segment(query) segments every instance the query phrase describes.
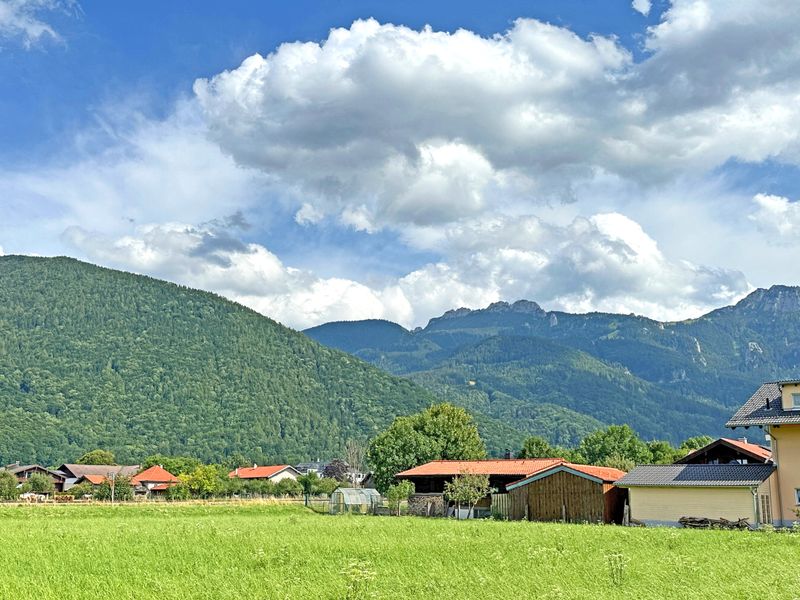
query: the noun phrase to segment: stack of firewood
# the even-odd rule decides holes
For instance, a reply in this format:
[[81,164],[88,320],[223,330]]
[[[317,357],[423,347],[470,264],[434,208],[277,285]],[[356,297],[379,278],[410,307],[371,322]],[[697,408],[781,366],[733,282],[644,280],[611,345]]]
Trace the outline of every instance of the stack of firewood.
[[703,528],[726,529],[749,529],[750,525],[745,517],[734,521],[723,518],[716,519],[692,517],[683,517],[678,520],[684,528]]

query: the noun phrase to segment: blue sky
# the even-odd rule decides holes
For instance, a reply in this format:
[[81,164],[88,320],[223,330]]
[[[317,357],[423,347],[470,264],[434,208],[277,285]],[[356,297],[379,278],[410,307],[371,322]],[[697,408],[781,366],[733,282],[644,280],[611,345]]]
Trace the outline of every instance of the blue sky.
[[219,292],[298,329],[333,319],[386,318],[414,327],[450,308],[527,298],[553,309],[634,312],[662,319],[686,318],[736,300],[757,286],[800,283],[800,262],[794,259],[800,239],[800,46],[795,37],[800,11],[787,3],[707,0],[505,2],[499,7],[480,2],[136,3],[0,0],[0,252],[69,256]]

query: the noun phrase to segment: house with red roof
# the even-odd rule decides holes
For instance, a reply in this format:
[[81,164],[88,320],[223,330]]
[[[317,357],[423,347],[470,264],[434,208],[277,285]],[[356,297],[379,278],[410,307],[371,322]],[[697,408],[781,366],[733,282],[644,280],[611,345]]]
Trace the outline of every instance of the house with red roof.
[[677,460],[676,464],[763,464],[772,460],[772,452],[770,448],[750,442],[745,438],[732,439],[728,438],[720,438],[694,451]]
[[170,487],[180,483],[179,479],[160,465],[154,465],[134,476],[131,480],[135,493],[147,495],[158,495],[162,494]]
[[291,465],[282,465],[260,466],[254,464],[253,467],[239,467],[232,471],[227,475],[231,478],[237,478],[245,480],[265,480],[275,483],[288,478],[295,480],[302,474]]
[[[445,483],[462,474],[478,474],[487,475],[494,492],[475,505],[475,516],[489,515],[493,510],[513,519],[617,522],[622,520],[625,492],[614,488],[613,482],[624,475],[623,471],[602,467],[572,464],[560,458],[538,458],[534,459],[498,459],[457,461],[437,460],[398,473],[395,478],[414,482],[416,492],[409,502],[409,511],[413,514],[429,516],[441,516],[453,513],[454,506],[444,498]],[[545,498],[534,502],[543,493]]]

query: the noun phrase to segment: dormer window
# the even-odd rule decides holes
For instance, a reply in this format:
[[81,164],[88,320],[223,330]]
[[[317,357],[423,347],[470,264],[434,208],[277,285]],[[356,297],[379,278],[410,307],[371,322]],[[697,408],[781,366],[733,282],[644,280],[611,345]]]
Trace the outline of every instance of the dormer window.
[[794,410],[800,410],[800,393],[792,393],[791,395],[792,401],[791,408]]

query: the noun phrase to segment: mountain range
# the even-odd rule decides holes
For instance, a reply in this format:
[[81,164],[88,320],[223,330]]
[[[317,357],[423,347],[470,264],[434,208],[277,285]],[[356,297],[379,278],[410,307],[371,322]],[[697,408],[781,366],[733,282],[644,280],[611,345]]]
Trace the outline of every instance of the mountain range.
[[429,321],[426,327],[410,331],[389,321],[373,320],[328,323],[305,331],[308,336],[328,346],[344,350],[391,373],[409,378],[442,398],[466,406],[475,413],[499,420],[526,434],[539,434],[556,443],[573,444],[588,432],[608,424],[628,423],[646,439],[664,439],[674,442],[699,434],[731,435],[723,426],[728,417],[765,380],[800,376],[800,287],[778,286],[756,290],[735,305],[721,308],[695,319],[676,322],[661,322],[640,316],[602,313],[575,314],[545,310],[533,301],[497,302],[481,310],[455,309]]
[[800,288],[780,286],[754,292],[737,304],[689,321],[665,323],[631,315],[546,311],[533,302],[496,303],[482,310],[454,309],[412,332],[392,322],[376,320],[330,323],[300,333],[220,296],[146,277],[98,267],[72,259],[1,256],[0,261],[0,464],[16,461],[58,464],[97,447],[114,451],[121,462],[135,462],[150,454],[189,455],[211,462],[239,453],[253,462],[289,462],[338,456],[347,438],[365,441],[387,426],[395,416],[412,413],[443,399],[470,409],[493,456],[518,447],[526,435],[539,434],[559,444],[575,444],[584,434],[611,423],[628,423],[645,438],[678,441],[695,434],[724,434],[723,422],[763,380],[800,375]]
[[417,411],[436,401],[434,395],[407,379],[396,377],[348,354],[328,348],[249,309],[220,297],[147,277],[101,268],[71,259],[0,256],[0,465],[15,461],[55,464],[72,461],[86,451],[99,447],[114,451],[118,461],[132,464],[151,454],[188,455],[215,462],[236,453],[258,463],[290,462],[339,455],[348,437],[364,441],[387,426],[396,415]]

